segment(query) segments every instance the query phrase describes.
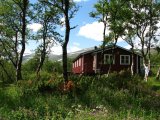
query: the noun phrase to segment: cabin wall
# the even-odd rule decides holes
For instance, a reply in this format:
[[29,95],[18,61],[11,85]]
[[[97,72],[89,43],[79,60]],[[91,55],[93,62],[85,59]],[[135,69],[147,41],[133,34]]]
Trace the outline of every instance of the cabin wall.
[[72,64],[72,72],[75,74],[84,74],[82,73],[86,74],[90,74],[94,73],[93,68],[93,56],[90,52],[89,54],[86,54],[81,56],[75,60]]
[[[132,57],[131,53],[122,49],[116,48],[114,52],[115,62],[112,66],[111,68],[111,72],[116,71],[118,72],[125,69],[129,69],[130,70],[131,65],[132,61]],[[103,73],[107,73],[109,69],[109,67],[111,65],[107,64],[101,64],[101,57],[102,59],[101,55],[102,53],[100,52],[98,53],[97,54],[97,69],[101,69],[102,74]],[[120,55],[129,55],[130,57],[130,64],[128,65],[121,65],[120,62]],[[134,55],[134,73],[138,72],[137,71],[137,55]],[[105,51],[104,54],[112,54],[112,50],[107,50],[109,51]],[[138,61],[139,59],[141,57],[138,57]]]
[[[102,59],[101,55],[102,53],[100,52],[96,52],[98,53],[89,53],[82,55],[73,62],[73,65],[72,70],[74,74],[92,74],[96,73],[97,70],[101,70],[102,73],[107,73],[110,65],[108,64],[104,64],[100,63],[102,62],[101,58]],[[132,60],[132,56],[131,52],[118,48],[117,48],[114,50],[115,62],[112,66],[111,68],[111,72],[116,71],[118,72],[122,70],[126,70],[129,69],[130,71]],[[134,54],[134,73],[140,73],[140,59],[141,59],[139,55]],[[120,62],[120,55],[129,55],[130,57],[130,64],[128,65],[121,65]],[[105,54],[112,54],[112,50],[107,50],[103,53]],[[96,61],[94,61],[94,57],[96,54]],[[96,68],[95,66],[94,64],[96,64]],[[103,58],[104,60],[104,57]]]
[[85,54],[84,57],[83,62],[84,60],[83,64],[84,62],[84,66],[83,73],[87,74],[91,74],[94,73],[93,68],[93,56],[90,52],[89,54]]
[[82,55],[81,57],[76,60],[72,63],[72,71],[74,74],[78,74],[82,73],[83,59]]

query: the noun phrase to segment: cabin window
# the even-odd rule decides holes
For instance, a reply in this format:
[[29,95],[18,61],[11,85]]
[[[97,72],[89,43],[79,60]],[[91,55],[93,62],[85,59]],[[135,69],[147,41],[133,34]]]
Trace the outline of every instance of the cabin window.
[[123,65],[130,65],[130,55],[120,55],[120,64]]
[[81,66],[81,58],[79,58],[79,66]]
[[112,54],[104,54],[104,64],[111,64],[113,60],[113,64],[115,64],[115,60]]

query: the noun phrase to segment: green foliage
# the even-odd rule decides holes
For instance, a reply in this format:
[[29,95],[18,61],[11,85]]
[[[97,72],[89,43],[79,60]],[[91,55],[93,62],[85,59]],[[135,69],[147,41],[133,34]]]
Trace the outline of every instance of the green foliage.
[[[76,76],[75,74],[68,79],[74,81],[74,86],[72,90],[66,92],[63,88],[62,67],[62,62],[53,62],[47,59],[45,61],[40,73],[40,78],[37,82],[35,71],[37,70],[39,59],[37,56],[22,65],[24,80],[13,83],[15,76],[15,70],[10,62],[2,61],[2,62],[10,76],[10,79],[0,65],[0,119],[7,119],[18,120],[22,119],[26,120],[28,119],[32,120],[47,119],[51,119],[55,120],[60,119],[115,119],[143,119],[147,120],[156,119],[160,119],[160,82],[155,80],[152,75],[148,83],[143,82],[141,77],[137,75],[131,77],[129,71],[122,71],[118,73],[112,73],[108,78],[106,75],[84,76]],[[140,22],[139,28],[142,24],[149,25],[149,16],[141,10],[137,14],[139,15],[132,16],[131,11],[127,8],[127,4],[126,0],[111,0],[109,3],[105,0],[100,0],[98,4],[95,4],[96,12],[91,13],[91,17],[100,17],[99,21],[109,22],[108,28],[112,31],[109,35],[105,42],[108,43],[109,39],[116,40],[125,34],[125,30],[127,23],[135,25]],[[15,31],[10,24],[13,24],[18,27],[21,27],[17,18],[15,23],[9,22],[10,18],[15,18],[16,14],[20,15],[18,11],[13,12],[15,8],[20,8],[12,5],[4,4],[6,6],[0,5],[0,15],[3,15],[5,10],[5,14],[4,19],[0,19],[0,22],[7,23],[6,26],[0,25],[0,30],[3,30],[4,38],[12,38],[15,36]],[[38,15],[43,18],[36,21],[43,21],[47,16],[52,19],[51,14],[48,10],[59,9],[57,6],[64,6],[62,8],[64,13],[61,13],[69,16],[68,22],[72,18],[77,10],[76,4],[70,4],[70,1],[65,1],[65,5],[62,1],[57,1],[57,4],[50,0],[46,2],[53,2],[54,7],[49,4],[46,7],[46,13],[42,15]],[[14,41],[10,42],[10,40],[6,39],[6,48],[11,53],[9,47],[15,45]],[[153,64],[159,64],[159,56],[155,55],[152,57]],[[72,66],[70,58],[68,61],[68,71],[71,71]],[[133,1],[135,4],[134,8],[142,7],[146,7],[136,3],[139,1]],[[1,54],[5,58],[9,58],[6,56],[6,52],[2,52],[5,49],[1,48]],[[50,25],[48,26],[53,34],[54,27]],[[66,47],[69,38],[66,38],[64,44]],[[134,17],[133,21],[129,21],[131,17]],[[63,56],[66,62],[67,56]],[[103,16],[106,12],[108,16]],[[40,35],[42,35],[42,31],[39,31]],[[40,5],[39,10],[43,9]],[[143,3],[143,5],[151,5]],[[157,70],[153,70],[154,74]],[[6,84],[4,83],[11,83],[13,84]],[[66,3],[69,2],[70,6]],[[156,19],[154,23],[156,25]],[[53,36],[48,35],[52,38]]]
[[[38,64],[37,60],[35,57],[31,59],[30,60],[23,64],[23,75],[25,80],[32,79],[36,79],[35,71],[36,71]],[[47,74],[47,72],[50,77],[49,73],[50,74],[56,72],[60,74],[62,73],[62,66],[61,62],[55,61],[53,61],[46,59],[43,65],[41,72],[42,76],[44,73]],[[71,62],[68,63],[71,64]]]
[[[59,71],[61,64],[60,62],[54,62],[46,60],[42,69],[41,74],[39,81],[36,81],[36,75],[33,67],[35,66],[36,62],[32,59],[25,63],[23,68],[25,79],[20,81],[16,82],[16,84],[7,85],[1,84],[0,91],[0,115],[2,119],[29,119],[33,120],[38,119],[74,119],[80,119],[78,120],[87,119],[146,119],[159,119],[160,95],[160,82],[155,80],[154,76],[149,77],[148,83],[145,83],[141,77],[137,75],[131,77],[129,71],[122,71],[118,73],[111,73],[109,77],[105,75],[83,76],[72,75],[68,78],[74,82],[74,90],[67,92],[63,92],[60,88],[63,82],[63,78],[61,72]],[[153,56],[153,61],[156,61]],[[57,71],[53,70],[56,67]]]
[[47,61],[45,61],[42,69],[47,72],[51,73],[55,72],[55,68],[58,72],[62,72],[60,71],[60,67],[61,67],[59,62],[54,62],[47,59],[45,60]]
[[[23,81],[18,81],[16,85],[2,86],[0,89],[0,116],[5,119],[44,119],[160,119],[159,112],[160,102],[159,81],[157,81],[155,85],[154,79],[149,81],[148,83],[143,83],[141,77],[134,75],[136,76],[131,77],[129,71],[122,71],[119,73],[112,73],[108,78],[104,75],[100,76],[71,76],[70,80],[74,80],[75,86],[74,90],[67,93],[64,93],[58,89],[63,80],[61,75],[57,73],[62,73],[62,66],[60,62],[53,62],[46,60],[42,69],[41,74],[39,81],[36,81],[36,77],[35,72],[37,68],[37,59],[33,58],[23,65],[23,73],[25,76]],[[9,79],[5,75],[4,71],[0,68],[1,81],[9,83]],[[5,66],[10,74],[14,74],[13,69],[7,61]],[[152,57],[155,64],[159,63],[157,55],[156,57]],[[71,66],[71,60],[67,63]]]
[[151,55],[151,61],[153,65],[160,65],[160,60],[159,62],[160,56],[160,54],[155,54],[155,53]]
[[[48,59],[46,59],[42,68],[42,70],[46,71],[50,73],[54,72],[55,68],[57,72],[62,73],[62,67],[61,62],[56,61],[52,61]],[[25,63],[24,63],[23,67],[24,71],[31,72],[35,72],[37,68],[38,64],[38,59],[39,58],[35,57],[31,59]],[[70,60],[69,63],[71,63]]]
[[[139,76],[130,77],[127,71],[122,71],[119,73],[112,73],[109,78],[104,75],[90,76],[70,76],[69,80],[73,80],[75,85],[74,90],[67,93],[60,92],[58,89],[59,85],[63,82],[62,76],[57,73],[53,74],[48,74],[47,72],[43,72],[40,81],[34,81],[34,74],[31,80],[25,81],[20,81],[15,85],[11,85],[0,89],[0,114],[2,119],[30,119],[32,120],[37,119],[51,119],[55,120],[60,119],[76,119],[80,120],[85,119],[138,119],[147,119],[145,120],[154,119],[159,119],[160,95],[158,92],[154,91],[148,83],[144,83]],[[45,89],[49,87],[52,89]],[[40,87],[42,91],[40,91]]]
[[69,58],[67,60],[67,68],[68,70],[67,71],[71,72],[72,70],[72,63],[73,59]]
[[5,61],[0,61],[3,66],[3,68],[0,64],[0,81],[5,84],[13,83],[15,79],[15,69],[8,61],[4,60]]
[[24,71],[31,73],[32,72],[36,71],[36,69],[38,65],[38,61],[35,57],[31,59],[30,60],[23,64],[23,67]]

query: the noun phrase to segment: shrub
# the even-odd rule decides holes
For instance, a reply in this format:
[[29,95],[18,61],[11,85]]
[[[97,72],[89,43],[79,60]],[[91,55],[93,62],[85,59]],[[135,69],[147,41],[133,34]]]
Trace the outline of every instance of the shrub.
[[0,89],[0,115],[5,119],[53,119],[158,119],[160,118],[159,114],[160,110],[159,111],[160,104],[159,102],[160,98],[158,92],[153,91],[148,83],[143,82],[139,76],[137,75],[130,77],[126,71],[122,71],[119,73],[111,73],[109,77],[104,76],[106,75],[96,76],[70,76],[69,80],[72,80],[74,84],[73,92],[62,92],[58,90],[59,85],[63,83],[62,75],[57,73],[51,74],[42,71],[41,77],[40,81],[35,81],[35,74],[31,74],[30,80],[17,81],[17,86],[13,85],[8,87],[4,87],[7,89]]
[[12,84],[14,82],[15,78],[15,70],[11,63],[10,63],[6,61],[2,61],[4,62],[1,61],[4,67],[6,71],[6,73],[0,65],[0,81],[4,84]]

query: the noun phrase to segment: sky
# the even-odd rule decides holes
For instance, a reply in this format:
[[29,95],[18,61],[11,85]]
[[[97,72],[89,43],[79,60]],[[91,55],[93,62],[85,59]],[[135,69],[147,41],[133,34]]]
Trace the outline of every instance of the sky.
[[[97,3],[98,0],[74,0],[80,7],[74,18],[71,21],[71,27],[76,26],[77,26],[76,28],[71,30],[69,44],[68,42],[68,47],[67,49],[68,53],[77,51],[83,49],[92,47],[96,46],[100,46],[102,44],[103,28],[103,24],[98,22],[97,19],[91,18],[89,15],[89,13],[95,10],[94,8],[94,4]],[[31,40],[30,40],[27,45],[26,49],[25,54],[30,54],[34,51],[38,44],[35,41]],[[62,54],[62,49],[60,45],[54,45],[51,49],[51,53],[54,54],[58,54],[56,55]],[[35,23],[28,25],[28,29],[29,28],[35,32],[41,27],[41,25],[36,23]],[[129,48],[128,44],[121,40],[119,40],[118,45],[123,46],[121,47]],[[62,26],[59,31],[63,34],[65,29]],[[31,0],[31,2],[36,2],[36,0]]]

